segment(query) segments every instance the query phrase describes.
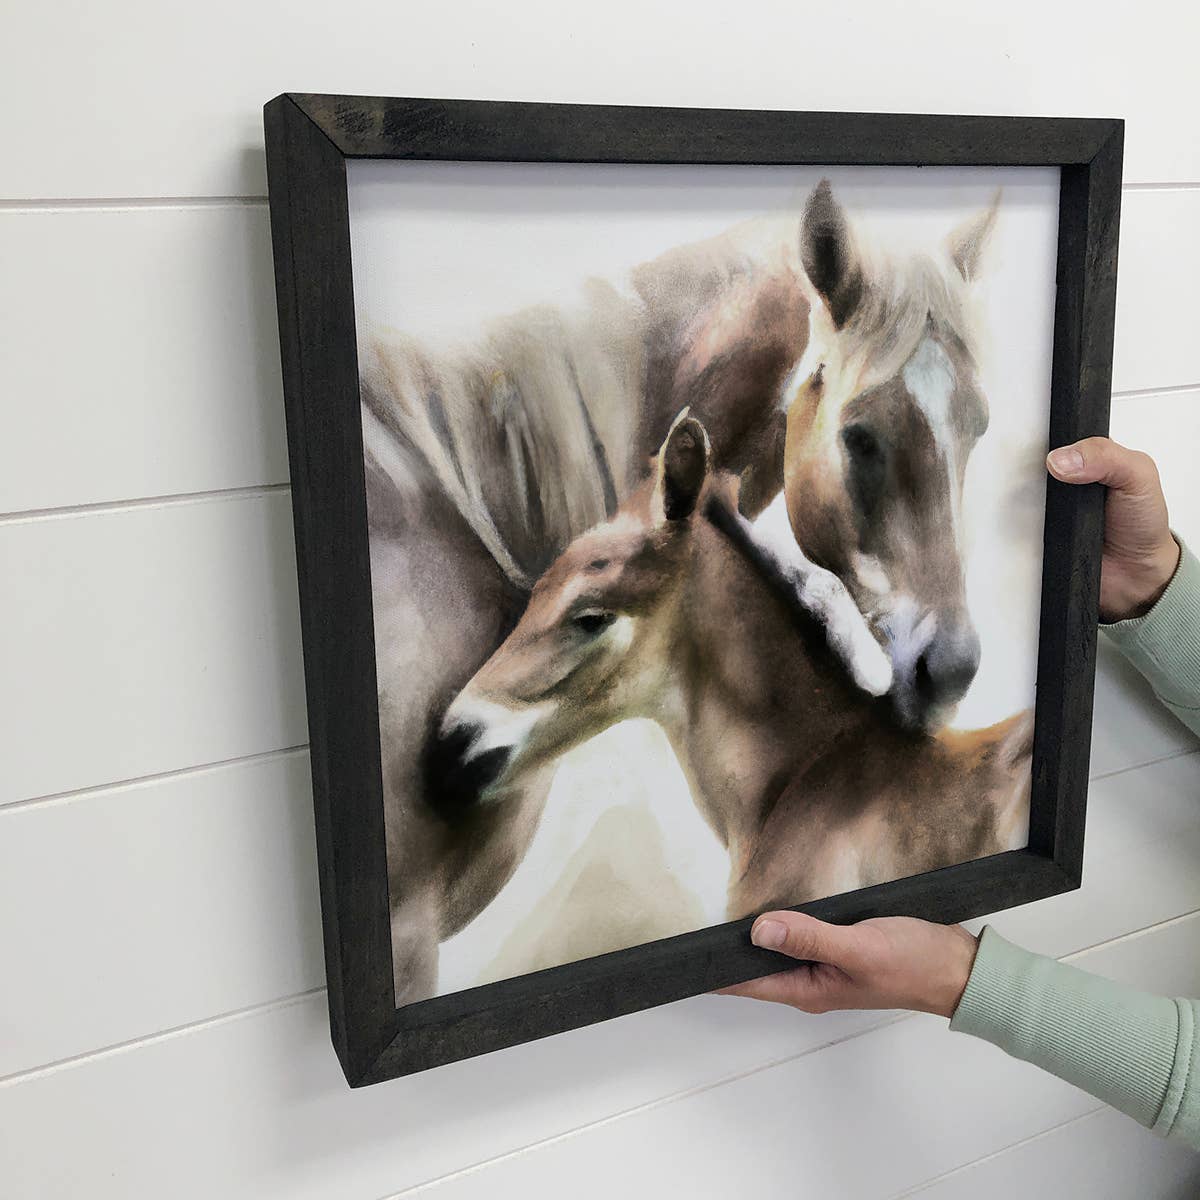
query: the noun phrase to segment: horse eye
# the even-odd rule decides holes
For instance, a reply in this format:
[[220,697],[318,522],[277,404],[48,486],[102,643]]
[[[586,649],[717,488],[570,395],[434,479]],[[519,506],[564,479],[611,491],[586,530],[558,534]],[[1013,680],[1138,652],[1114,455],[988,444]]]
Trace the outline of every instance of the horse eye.
[[847,478],[848,490],[858,509],[866,517],[872,519],[885,494],[887,475],[887,459],[884,446],[869,428],[861,424],[851,424],[844,429],[841,434],[847,457]]
[[594,636],[610,626],[616,619],[616,613],[603,610],[587,610],[576,615],[572,621],[573,626],[588,636]]
[[845,428],[842,433],[842,441],[852,458],[862,461],[874,460],[882,457],[882,447],[878,439],[865,425],[855,424]]

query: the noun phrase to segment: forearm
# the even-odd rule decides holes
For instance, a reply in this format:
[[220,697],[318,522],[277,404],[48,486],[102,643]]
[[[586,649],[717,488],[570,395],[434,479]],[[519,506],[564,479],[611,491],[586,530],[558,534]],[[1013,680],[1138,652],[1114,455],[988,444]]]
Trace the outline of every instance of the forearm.
[[1200,733],[1200,562],[1183,543],[1178,569],[1163,595],[1146,616],[1102,626],[1107,636],[1148,680],[1161,701],[1193,731]]
[[1200,1072],[1193,1060],[1200,1055],[1200,1003],[1150,995],[1018,948],[987,927],[962,999],[951,1021],[951,1028],[992,1042],[1010,1054],[1045,1069],[1092,1094],[1160,1134],[1200,1147]]

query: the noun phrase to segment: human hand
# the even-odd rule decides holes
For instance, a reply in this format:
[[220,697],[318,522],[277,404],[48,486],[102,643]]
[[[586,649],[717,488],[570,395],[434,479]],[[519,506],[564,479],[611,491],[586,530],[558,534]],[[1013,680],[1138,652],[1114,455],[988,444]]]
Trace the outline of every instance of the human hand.
[[960,926],[946,926],[907,917],[873,918],[848,926],[831,925],[805,914],[783,911],[762,914],[755,922],[750,936],[756,945],[802,961],[789,970],[721,990],[721,994],[737,995],[789,1005],[811,1014],[841,1009],[908,1009],[952,1017],[966,986],[978,947],[977,939]]
[[1166,589],[1178,566],[1181,549],[1169,530],[1167,507],[1156,465],[1148,455],[1126,448],[1105,437],[1093,437],[1056,449],[1047,456],[1047,465],[1053,477],[1070,484],[1098,482],[1108,485],[1101,578],[1100,615],[1103,622],[1114,622],[1146,614]]

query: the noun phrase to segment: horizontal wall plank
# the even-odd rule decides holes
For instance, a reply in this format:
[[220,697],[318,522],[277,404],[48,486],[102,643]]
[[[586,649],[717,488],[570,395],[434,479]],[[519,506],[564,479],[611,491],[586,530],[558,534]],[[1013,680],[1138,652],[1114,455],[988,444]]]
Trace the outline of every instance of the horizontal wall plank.
[[[241,1178],[265,1127],[276,1130],[262,1154],[305,1146],[293,1167],[272,1158],[266,1195],[381,1195],[653,1102],[861,1033],[879,1018],[866,1013],[800,1018],[787,1010],[705,996],[351,1095],[343,1085],[328,1040],[321,997],[101,1056],[0,1086],[0,1128],[14,1092],[68,1113],[108,1089],[179,1095],[196,1120],[234,1105],[233,1116],[221,1118],[194,1195],[215,1184],[209,1168]],[[36,1051],[46,1061],[179,1025],[204,1002],[217,1012],[270,996],[284,976],[314,987],[320,980],[305,778],[296,770],[286,792],[264,775],[258,783],[212,772],[214,786],[154,796],[150,788],[0,814],[4,894],[0,909],[0,943],[14,947],[2,1026],[27,1066]],[[1200,908],[1195,856],[1200,855],[1200,754],[1101,781],[1093,788],[1093,819],[1083,891],[1003,915],[995,922],[1006,934],[1047,953],[1067,953]],[[104,1125],[79,1136],[77,1151],[101,1176],[115,1170],[112,1195],[132,1194],[160,1159],[132,1167]],[[89,1013],[73,1017],[72,963],[88,982]],[[182,1117],[162,1155],[195,1153]],[[47,962],[46,946],[78,947],[60,963]],[[205,903],[205,881],[220,880],[223,895]],[[325,1162],[306,1183],[310,1162]],[[187,934],[173,944],[172,928]]]
[[0,996],[0,1077],[313,988],[324,980],[307,753],[298,752],[41,804],[20,806],[0,812],[0,933],[7,983]]
[[[0,593],[0,646],[9,681],[0,709],[12,738],[0,795],[4,803],[302,744],[306,739],[290,509],[285,492],[156,505],[0,523],[0,569],[11,584]],[[1194,743],[1189,734],[1147,700],[1130,707],[1120,700],[1120,684],[1111,694],[1103,686],[1098,706],[1097,767],[1121,770]],[[64,730],[71,739],[70,754],[63,753]]]
[[7,397],[5,435],[0,441],[0,513],[287,482],[287,466],[268,221],[265,205],[0,212],[0,259],[5,265],[5,287],[0,290],[0,321],[5,329],[6,351],[0,359],[0,393]]
[[[568,13],[544,0],[507,8],[461,0],[421,17],[379,0],[351,0],[332,24],[324,11],[217,1],[191,8],[125,0],[115,6],[26,6],[0,50],[0,92],[11,120],[0,170],[0,284],[1,513],[99,505],[113,509],[0,524],[0,804],[66,791],[64,798],[0,808],[0,1077],[0,1131],[0,1192],[18,1197],[230,1197],[373,1200],[443,1177],[422,1195],[650,1194],[883,1195],[930,1180],[929,1197],[1034,1194],[1044,1181],[1103,1197],[1192,1195],[1200,1183],[1193,1163],[1112,1113],[1078,1117],[1092,1101],[932,1022],[847,1013],[814,1019],[726,998],[703,997],[354,1094],[345,1087],[330,1046],[323,995],[271,1003],[322,983],[306,754],[259,755],[306,740],[287,492],[118,508],[122,501],[284,484],[287,478],[268,232],[264,194],[261,102],[284,88],[665,104],[1091,114],[1128,119],[1114,388],[1137,393],[1199,384],[1200,341],[1190,328],[1200,188],[1138,188],[1137,184],[1200,184],[1200,144],[1180,117],[1195,108],[1196,6],[1149,0],[1133,20],[1112,4],[1082,22],[1073,8],[1018,0],[1000,9],[934,0],[920,11],[880,4],[807,9],[771,0],[744,10],[700,0],[680,23],[677,6],[629,1]],[[1033,947],[1061,954],[1198,907],[1200,755],[1166,759],[1198,746],[1118,657],[1102,648],[1085,884],[1081,891],[996,917],[1001,930]],[[1113,433],[1159,458],[1178,530],[1200,546],[1198,390],[1118,401]],[[1200,940],[1194,918],[1087,954],[1083,964],[1168,991],[1197,993]],[[153,776],[75,796],[71,790]]]
[[[85,795],[71,802],[18,806],[0,814],[0,935],[12,984],[0,1001],[0,1077],[317,987],[324,981],[312,840],[310,787],[305,755],[290,755]],[[991,918],[1004,933],[1041,952],[1061,955],[1200,908],[1200,753],[1095,782],[1091,791],[1085,888]],[[737,1068],[752,1067],[770,1050],[753,1037],[738,1052]],[[85,1011],[79,1011],[74,985],[80,977],[94,980]],[[47,955],[48,946],[71,947],[68,955]],[[730,1058],[723,1053],[713,1071],[730,1069]],[[647,1099],[633,1093],[626,1108]]]
[[[269,750],[304,740],[294,608],[295,587],[286,496],[271,495],[0,524],[0,554],[15,585],[0,597],[12,676],[21,686],[6,693],[8,728],[15,730],[4,775],[9,800]],[[6,880],[14,895],[48,897],[33,908],[0,906],[12,923],[5,941],[25,949],[31,978],[45,978],[40,947],[80,939],[99,962],[139,959],[160,942],[157,876],[190,881],[189,896],[232,871],[238,896],[261,886],[256,912],[282,913],[312,886],[309,861],[285,856],[256,877],[225,861],[225,847],[241,844],[267,819],[248,799],[262,792],[285,847],[307,847],[311,822],[307,784],[291,768],[280,781],[258,764],[239,764],[201,786],[171,780],[81,800],[59,811],[53,805],[14,810],[10,848],[12,868]],[[175,949],[175,966],[150,989],[136,972],[114,971],[84,1020],[66,1022],[32,990],[14,989],[6,1004],[10,1053],[0,1056],[2,1075],[321,984],[314,907],[276,947],[277,957],[260,956],[259,926],[229,927],[230,908],[200,906],[192,938],[215,949],[212,962],[191,960],[185,943]],[[1057,954],[1187,910],[1195,900],[1186,861],[1174,872],[1160,872],[1148,852],[1130,870],[1143,881],[1128,912],[1111,900],[1122,893],[1118,866],[1078,897],[1061,897],[1062,919],[1029,918]],[[1093,772],[1119,771],[1196,746],[1195,738],[1161,709],[1119,657],[1103,647]],[[90,857],[92,818],[79,817],[78,834],[66,815],[95,805],[112,835],[108,853]],[[1200,791],[1192,759],[1155,768],[1178,789]],[[147,864],[143,823],[161,812],[164,854]],[[1127,785],[1110,781],[1095,788],[1089,847],[1089,884],[1093,879],[1092,848],[1102,831],[1097,798]],[[209,790],[224,779],[245,804],[224,802]],[[109,911],[147,914],[147,922],[106,920]],[[61,729],[72,729],[71,754],[60,753]],[[211,830],[203,843],[188,842],[191,827]],[[52,846],[62,861],[50,872],[42,865]],[[1115,839],[1140,847],[1135,827]]]
[[[323,1005],[318,998],[222,1023],[0,1087],[4,1176],[21,1197],[56,1197],[84,1190],[97,1197],[138,1195],[169,1174],[180,1197],[379,1197],[447,1174],[598,1119],[632,1075],[646,1085],[693,1087],[702,1083],[688,1065],[737,1039],[743,1018],[772,1017],[789,1025],[772,1029],[776,1057],[804,1050],[804,1032],[830,1026],[830,1018],[806,1019],[790,1011],[710,997],[357,1092],[346,1090],[327,1044]],[[950,1038],[937,1020],[910,1019],[666,1105],[644,1111],[452,1180],[433,1191],[451,1196],[549,1194],[562,1186],[561,1171],[576,1172],[572,1194],[603,1196],[621,1184],[647,1195],[674,1161],[681,1192],[704,1194],[705,1179],[723,1190],[729,1170],[750,1171],[772,1196],[771,1180],[796,1180],[793,1164],[802,1160],[809,1196],[883,1195],[951,1169],[1087,1110],[1091,1102],[1074,1090],[967,1038]],[[1177,991],[1200,986],[1200,979],[1146,971],[1145,942],[1161,939],[1152,964],[1174,962],[1195,974],[1199,960],[1195,919],[1082,960],[1118,977],[1127,958],[1143,982]],[[885,1139],[866,1157],[852,1132],[865,1129]],[[853,1096],[854,1121],[829,1097]],[[664,1057],[673,1069],[655,1079]]]
[[17,113],[33,102],[36,118],[13,123],[0,173],[0,197],[203,196],[263,194],[261,105],[283,90],[736,107],[1125,116],[1128,123],[1126,178],[1137,181],[1200,181],[1200,144],[1180,132],[1179,117],[1194,105],[1191,50],[1197,30],[1194,12],[1169,0],[1148,0],[1131,23],[1111,8],[1102,19],[1080,23],[1069,6],[1014,0],[1002,9],[938,0],[922,7],[919,27],[904,6],[874,5],[867,20],[852,6],[807,7],[772,0],[733,20],[726,5],[709,0],[692,5],[682,23],[673,4],[625,0],[602,9],[573,8],[567,22],[552,0],[529,0],[516,10],[469,0],[458,0],[415,27],[409,10],[375,0],[356,0],[342,9],[337,33],[316,8],[291,8],[282,25],[274,7],[215,0],[211,5],[167,9],[148,0],[128,0],[119,7],[33,7],[22,13],[21,36],[7,40],[0,82],[4,110]]
[[654,1097],[701,1084],[722,1055],[734,1063],[746,1041],[758,1039],[763,1061],[810,1048],[878,1022],[879,1014],[846,1014],[819,1025],[797,1022],[783,1009],[731,1017],[728,999],[714,997],[621,1020],[357,1091],[347,1088],[330,1046],[324,998],[317,997],[0,1086],[0,1177],[20,1200],[53,1200],[84,1194],[91,1200],[160,1194],[163,1179],[170,1179],[172,1197],[195,1200],[374,1200],[398,1187],[413,1185],[619,1110],[629,1092]]
[[1157,701],[1148,683],[1102,635],[1098,645],[1096,686],[1093,714],[1090,772],[1093,778],[1122,771],[1200,746],[1200,740]]
[[[581,1198],[634,1194],[791,1196],[851,1200],[888,1196],[1087,1112],[1096,1102],[1076,1089],[973,1038],[947,1036],[944,1021],[919,1016],[651,1110],[638,1113],[451,1179],[430,1191],[441,1200],[463,1200],[500,1195],[551,1195],[566,1192]],[[1081,958],[1082,966],[1147,987],[1200,993],[1200,916]],[[869,1153],[864,1153],[864,1131],[869,1131]]]
[[1200,187],[1188,189],[1125,191],[1122,201],[1114,355],[1113,389],[1124,391],[1200,384],[1200,340],[1195,335],[1195,278],[1200,268]]
[[[989,1200],[1019,1196],[1062,1196],[1061,1181],[1070,1180],[1070,1195],[1087,1196],[1091,1200],[1128,1200],[1131,1196],[1157,1200],[1183,1200],[1200,1192],[1200,1157],[1187,1147],[1163,1141],[1112,1109],[1106,1109],[958,1172],[928,1188],[915,1190],[919,1200]],[[1082,967],[1162,994],[1195,996],[1200,993],[1197,965],[1200,940],[1194,918],[1156,933],[1098,949],[1073,960]]]
[[298,610],[289,496],[277,493],[0,523],[0,657],[6,682],[0,694],[0,726],[5,730],[5,762],[0,777],[0,804],[303,744],[307,740],[298,627]]
[[[1157,1138],[1115,1110],[1106,1108],[1041,1135],[925,1187],[904,1194],[914,1200],[1010,1200],[1017,1195],[1032,1200],[1073,1195],[1095,1200],[1188,1200],[1200,1193],[1200,1157],[1188,1147]],[[1065,1181],[1069,1181],[1070,1192],[1062,1192]]]
[[[1061,957],[1200,908],[1200,753],[1193,753],[1092,783],[1089,794],[1083,888],[1004,912],[985,919],[1008,938],[1040,953]],[[973,929],[986,922],[972,922]]]
[[1200,387],[1166,395],[1156,395],[1119,400],[1113,406],[1111,429],[1113,437],[1152,455],[1157,462],[1170,511],[1172,527],[1194,546],[1200,547],[1200,489],[1196,485],[1195,449],[1200,443]]
[[[12,398],[5,437],[0,442],[0,513],[282,483],[288,477],[267,211],[264,205],[219,205],[161,208],[64,208],[46,212],[0,210],[0,260],[5,262],[7,287],[0,291],[0,320],[8,334],[9,351],[0,361],[0,393]],[[1200,340],[1192,336],[1192,277],[1200,260],[1200,189],[1127,193],[1124,208],[1114,384],[1120,390],[1171,388],[1200,382]]]

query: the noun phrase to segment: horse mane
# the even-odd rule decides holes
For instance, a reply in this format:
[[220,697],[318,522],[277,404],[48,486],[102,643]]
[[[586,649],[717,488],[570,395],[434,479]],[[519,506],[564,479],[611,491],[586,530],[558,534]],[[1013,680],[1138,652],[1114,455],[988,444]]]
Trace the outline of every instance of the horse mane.
[[958,340],[972,358],[978,357],[978,323],[964,281],[956,275],[948,258],[944,264],[927,254],[914,254],[899,260],[879,254],[867,254],[864,263],[865,286],[863,296],[842,333],[847,357],[867,364],[872,379],[880,382],[899,373],[931,328]]
[[[632,270],[628,294],[597,278],[586,282],[576,307],[535,306],[493,321],[479,342],[433,347],[392,329],[367,331],[360,365],[364,450],[371,461],[403,493],[425,474],[444,492],[512,584],[526,592],[569,542],[610,514],[643,474],[647,449],[639,443],[639,420],[647,404],[668,396],[675,367],[694,334],[696,320],[730,290],[759,278],[794,279],[804,287],[798,253],[799,219],[775,217],[749,219],[710,239],[673,248]],[[962,286],[932,258],[916,255],[897,264],[882,259],[870,264],[863,299],[841,336],[881,380],[901,369],[932,322],[969,344],[973,331]]]
[[638,442],[638,422],[646,399],[668,385],[673,360],[686,344],[697,313],[756,268],[745,231],[762,226],[757,218],[707,240],[673,248],[633,269],[627,294],[597,278],[584,283],[580,304],[571,309],[538,305],[495,320],[478,342],[435,347],[392,329],[375,329],[364,336],[360,368],[365,453],[401,492],[415,485],[415,476],[431,475],[511,582],[526,592],[569,542],[612,512],[644,473],[647,456]]
[[525,591],[573,538],[611,513],[626,489],[630,450],[628,430],[641,384],[641,337],[636,307],[607,284],[592,280],[585,286],[583,307],[575,313],[540,305],[497,320],[475,345],[432,348],[394,330],[373,331],[360,364],[365,451],[400,490],[411,488],[418,474],[431,474],[511,582]]
[[[808,669],[821,679],[824,691],[844,695],[846,703],[878,707],[881,694],[867,686],[866,677],[847,658],[858,653],[839,613],[838,597],[821,578],[829,574],[811,563],[807,564],[812,573],[803,583],[798,579],[796,560],[786,563],[755,532],[753,527],[738,511],[736,483],[732,476],[725,476],[732,486],[711,483],[699,511],[705,522],[718,534],[745,568],[745,577],[770,600],[788,628],[787,641],[800,647]],[[838,584],[847,606],[854,604]],[[741,597],[749,603],[749,592]],[[870,636],[863,625],[864,636]]]

